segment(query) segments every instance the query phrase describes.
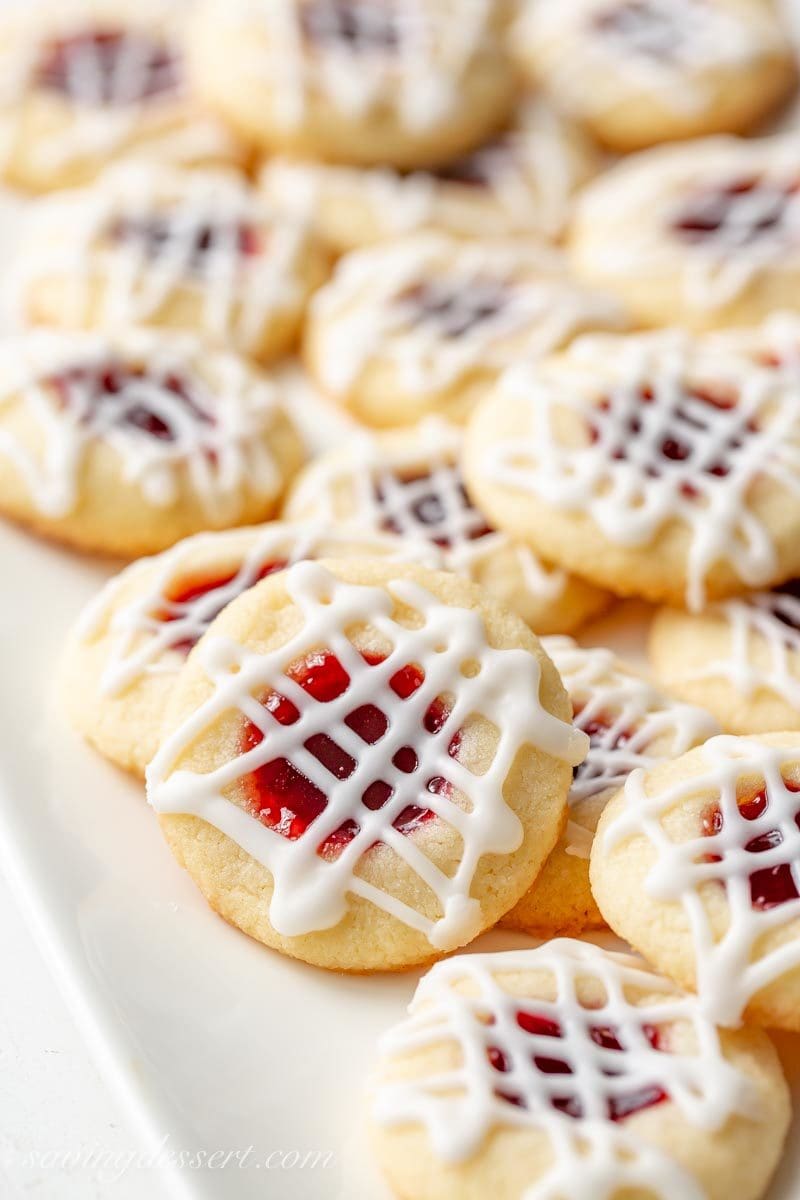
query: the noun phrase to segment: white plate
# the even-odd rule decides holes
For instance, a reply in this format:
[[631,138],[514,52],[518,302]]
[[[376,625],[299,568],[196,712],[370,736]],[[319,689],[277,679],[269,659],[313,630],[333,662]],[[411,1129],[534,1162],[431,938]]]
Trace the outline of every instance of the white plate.
[[[233,1200],[385,1200],[387,1193],[373,1169],[362,1135],[363,1086],[379,1033],[402,1014],[418,976],[348,978],[305,967],[262,948],[216,918],[169,855],[139,785],[96,757],[64,724],[52,701],[52,683],[64,635],[85,600],[92,594],[108,570],[4,526],[0,530],[0,559],[4,566],[0,711],[0,846],[48,960],[78,1018],[101,1068],[124,1097],[151,1151],[168,1136],[168,1151],[251,1151],[243,1165],[212,1170],[174,1169],[171,1180],[176,1196]],[[628,605],[621,616],[600,624],[594,633],[635,654],[643,623],[638,607]],[[289,1169],[264,1165],[274,1151],[331,1154],[330,1165]],[[800,1150],[785,1165],[769,1200],[800,1198]],[[785,1038],[782,1044],[795,1079],[800,1081],[799,1039]],[[521,943],[510,935],[489,935],[475,944],[481,948]]]

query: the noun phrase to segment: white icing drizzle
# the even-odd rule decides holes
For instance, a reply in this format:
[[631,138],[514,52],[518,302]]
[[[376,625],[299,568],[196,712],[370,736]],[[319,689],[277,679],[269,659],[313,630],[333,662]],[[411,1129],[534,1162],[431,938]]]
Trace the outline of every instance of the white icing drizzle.
[[[497,7],[496,0],[385,0],[351,0],[345,5],[348,19],[371,44],[359,51],[345,38],[320,39],[308,46],[301,27],[302,5],[296,0],[224,0],[216,6],[215,17],[240,32],[242,56],[236,67],[243,80],[255,79],[261,87],[267,79],[273,91],[273,116],[286,130],[295,128],[303,122],[310,99],[324,99],[339,113],[356,120],[387,106],[409,131],[426,130],[447,119],[462,101],[461,83],[474,64],[497,41],[492,26]],[[335,0],[320,0],[315,15],[318,29],[324,21],[334,34],[340,20]],[[388,50],[369,35],[388,22],[396,33],[395,44]]]
[[[790,493],[800,493],[800,426],[795,389],[783,385],[775,373],[757,368],[745,358],[714,353],[711,343],[672,331],[657,335],[582,338],[547,371],[524,365],[509,369],[500,384],[506,396],[525,412],[528,431],[487,445],[480,468],[486,480],[532,494],[560,511],[588,513],[611,543],[628,547],[645,547],[672,521],[682,521],[690,535],[687,562],[687,605],[696,611],[703,607],[706,575],[718,561],[728,561],[748,587],[762,585],[777,568],[776,554],[769,531],[747,505],[754,481],[767,478]],[[566,445],[557,431],[565,415],[586,427],[584,444]],[[736,401],[731,407],[721,407],[690,393],[693,386]],[[675,440],[681,445],[667,458],[662,447]],[[712,473],[722,460],[726,474]],[[653,392],[649,403],[642,400],[644,390]]]
[[[122,151],[146,154],[152,160],[181,164],[239,156],[236,143],[221,121],[195,108],[188,93],[181,50],[185,38],[186,6],[161,0],[145,0],[124,8],[60,1],[46,5],[35,4],[35,14],[4,13],[0,55],[0,161],[13,154],[20,133],[24,104],[49,97],[70,116],[51,133],[41,121],[34,137],[27,137],[24,153],[38,171],[58,172],[87,159],[97,159],[98,168]],[[36,76],[49,43],[95,31],[118,31],[129,38],[114,61],[113,73],[102,70],[101,51],[87,44],[73,54],[69,64],[69,95],[40,89]],[[170,86],[149,96],[141,93],[149,71],[147,57],[161,45],[171,58]]]
[[[523,1200],[611,1200],[630,1186],[662,1200],[697,1200],[705,1192],[667,1156],[607,1116],[612,1099],[655,1087],[662,1089],[690,1126],[716,1132],[736,1113],[754,1119],[758,1104],[754,1085],[725,1059],[717,1031],[695,1001],[631,956],[609,953],[589,943],[557,938],[535,949],[489,954],[467,954],[436,964],[420,983],[405,1021],[385,1035],[381,1047],[384,1064],[373,1086],[372,1111],[375,1122],[388,1128],[409,1123],[424,1126],[435,1155],[446,1163],[462,1162],[477,1153],[494,1128],[511,1127],[545,1132],[555,1160],[524,1193]],[[409,1078],[392,1069],[410,1055],[450,1044],[459,1050],[456,1065]],[[515,1016],[520,1009],[558,1024],[562,1037],[523,1031]],[[671,1026],[691,1029],[691,1051],[675,1050],[668,1041]],[[537,1055],[569,1064],[571,1075],[544,1073],[534,1064]],[[553,1099],[574,1096],[583,1114],[576,1118],[553,1107]],[[600,1045],[590,1034],[597,1027],[612,1031],[623,1050]],[[537,982],[529,990],[504,984],[510,976],[536,972]],[[647,1027],[668,1033],[664,1049],[655,1049],[647,1035]],[[488,1053],[493,1047],[501,1052],[509,1069],[502,1073],[491,1066]],[[508,1103],[497,1091],[520,1096],[521,1104]]]
[[[224,353],[209,353],[196,339],[179,336],[166,339],[144,330],[129,331],[122,339],[100,333],[62,333],[38,330],[0,341],[0,454],[18,470],[38,511],[52,518],[72,513],[78,499],[86,455],[92,444],[102,440],[117,453],[124,480],[137,486],[148,503],[165,507],[172,504],[187,483],[212,519],[237,511],[243,489],[274,496],[280,485],[280,469],[267,445],[267,433],[278,412],[278,395],[268,379],[253,373],[239,357]],[[101,369],[109,365],[145,368],[145,377],[128,379],[120,391],[96,404],[92,382],[70,381],[67,403],[49,381],[68,371]],[[157,437],[125,421],[125,415],[144,407],[172,430],[170,439]],[[21,406],[32,427],[29,442],[7,418]],[[186,383],[192,407],[161,382],[175,376]]]
[[[306,226],[285,216],[278,220],[263,199],[236,174],[220,171],[181,171],[136,161],[120,164],[106,172],[94,186],[45,197],[31,206],[25,234],[25,253],[15,268],[15,294],[23,304],[29,287],[60,276],[79,285],[70,317],[76,325],[84,322],[88,312],[108,326],[120,327],[153,319],[179,290],[188,288],[199,301],[203,334],[247,352],[256,347],[271,316],[301,303],[300,260],[306,246]],[[256,253],[242,252],[242,230],[259,242]],[[158,234],[147,236],[152,222],[158,223]],[[115,238],[115,228],[134,231]],[[93,310],[101,297],[102,312]]]
[[[330,524],[338,519],[337,495],[344,486],[351,490],[352,511],[346,518],[361,527],[378,531],[388,528],[404,537],[436,545],[445,542],[440,552],[445,568],[474,579],[490,559],[500,551],[512,548],[527,588],[533,596],[556,603],[567,586],[567,573],[542,562],[527,546],[498,531],[481,532],[487,525],[485,516],[470,504],[464,491],[459,465],[463,436],[460,429],[432,416],[415,426],[413,444],[405,445],[384,441],[362,430],[353,433],[339,451],[316,458],[293,489],[287,507],[288,516],[311,514]],[[426,477],[417,481],[401,482],[405,471],[412,475],[423,469]],[[419,518],[419,502],[423,505],[425,520]]]
[[[451,950],[472,938],[481,926],[480,903],[469,894],[477,867],[486,854],[511,854],[522,842],[521,822],[503,798],[504,784],[517,754],[527,744],[570,764],[580,761],[586,751],[586,737],[546,711],[539,700],[540,668],[535,656],[521,649],[497,649],[489,645],[479,613],[445,604],[417,584],[399,578],[384,588],[344,583],[318,563],[303,562],[290,567],[281,578],[302,619],[298,630],[280,647],[259,655],[227,638],[207,636],[195,651],[214,687],[211,696],[167,738],[147,771],[149,802],[159,813],[191,813],[218,828],[270,871],[274,881],[269,920],[278,932],[288,937],[335,927],[348,911],[348,895],[360,896],[422,934],[438,949]],[[329,798],[327,806],[297,841],[287,840],[227,798],[232,786],[264,763],[284,756]],[[252,749],[201,775],[174,765],[225,714],[237,711],[261,730],[264,739]],[[361,857],[379,840],[409,867],[436,899],[441,915],[433,920],[357,874]],[[394,828],[393,823],[407,806],[421,803],[460,836],[463,853],[450,877],[426,856],[423,842]],[[349,687],[333,702],[317,703],[285,673],[290,664],[322,646],[335,655],[350,679]],[[477,776],[448,752],[453,737],[477,713],[497,728],[497,743],[489,766]],[[309,737],[324,730],[357,764],[347,779],[334,778],[306,748]],[[344,724],[347,716],[364,704],[376,705],[390,718],[387,732],[370,746]],[[371,628],[389,645],[386,660],[368,668],[347,633],[356,626]],[[290,699],[300,714],[293,725],[278,726],[257,697],[272,690]],[[358,831],[333,862],[316,853],[324,839],[348,820],[357,820]],[[417,691],[401,702],[388,681],[407,664],[419,664],[426,676]],[[395,789],[384,807],[371,811],[360,802],[365,786],[381,778]],[[439,730],[421,737],[423,716],[433,701],[446,693],[450,709]],[[416,749],[422,773],[403,774],[391,761],[403,745]],[[469,800],[465,810],[446,794],[427,791],[424,780],[439,776]],[[414,627],[399,622],[392,613],[396,601],[414,611]],[[465,662],[477,662],[478,674],[466,675],[460,669]]]
[[518,360],[542,356],[560,347],[578,333],[591,328],[622,329],[626,322],[619,304],[607,295],[582,288],[566,276],[562,257],[550,247],[524,246],[501,241],[457,242],[430,232],[404,240],[355,251],[341,259],[331,281],[317,292],[311,303],[315,370],[323,387],[333,396],[344,397],[372,361],[388,361],[397,372],[401,387],[414,394],[429,394],[448,387],[475,371],[498,371]]
[[[748,1003],[758,991],[800,964],[800,938],[794,937],[768,949],[763,943],[766,935],[790,929],[800,916],[800,899],[790,899],[767,908],[755,908],[751,897],[750,874],[779,866],[789,869],[795,888],[800,892],[800,830],[796,823],[800,794],[786,788],[782,773],[800,761],[800,750],[790,745],[767,746],[755,740],[721,735],[706,742],[702,750],[704,769],[665,788],[649,793],[644,772],[638,771],[629,777],[624,789],[625,807],[605,831],[602,848],[609,851],[630,837],[643,836],[657,854],[645,880],[645,890],[654,900],[681,904],[690,927],[698,1001],[709,1018],[722,1025],[738,1025]],[[668,830],[666,817],[707,793],[710,807],[718,804],[722,827],[718,832],[704,833],[698,816],[695,835],[676,840]],[[763,813],[749,820],[742,816],[737,801],[737,785],[746,779],[748,797],[765,787],[768,801]],[[709,915],[709,883],[724,884],[726,905],[725,926],[715,928]],[[756,852],[745,849],[752,840],[775,832],[781,836],[773,844]]]
[[[587,176],[590,152],[574,140],[576,136],[554,109],[539,99],[527,99],[515,128],[458,161],[464,171],[474,170],[481,180],[480,184],[463,183],[419,170],[406,175],[389,167],[362,168],[274,157],[267,161],[259,178],[270,200],[279,208],[313,217],[325,203],[348,204],[356,197],[356,206],[365,206],[377,227],[389,237],[437,227],[457,235],[479,237],[536,232],[557,238],[569,218],[572,194]],[[495,215],[488,221],[487,210]]]
[[[769,13],[753,9],[742,14],[725,5],[697,0],[567,0],[561,3],[534,3],[524,6],[515,31],[520,44],[538,48],[540,68],[549,88],[562,104],[578,113],[607,109],[631,99],[633,91],[655,95],[659,103],[677,113],[696,113],[715,99],[716,75],[721,69],[745,67],[784,48],[779,29]],[[605,18],[609,22],[605,27],[595,24]]]
[[[591,262],[605,274],[642,276],[680,273],[684,303],[693,309],[714,311],[738,299],[754,282],[773,271],[780,272],[797,262],[800,238],[800,155],[795,137],[786,135],[750,141],[719,137],[638,157],[614,169],[585,193],[584,219],[598,223],[599,236],[591,251]],[[680,234],[673,226],[687,214],[687,205],[707,204],[715,191],[757,178],[758,187],[734,196],[718,229],[693,237]]]
[[[676,757],[720,732],[718,722],[704,709],[674,701],[627,668],[609,650],[602,648],[584,649],[570,638],[560,636],[543,638],[542,645],[555,664],[575,708],[574,724],[585,732],[597,726],[590,734],[591,744],[587,757],[578,769],[569,797],[570,809],[579,819],[582,803],[621,787],[633,769],[651,767],[663,758]],[[592,839],[586,837],[587,830],[572,818],[568,823],[566,853],[587,859]]]
[[[304,560],[359,552],[367,557],[388,556],[436,567],[440,558],[430,544],[360,531],[347,532],[347,526],[340,524],[334,529],[317,522],[275,523],[260,527],[199,534],[186,539],[159,555],[138,561],[110,580],[84,611],[77,626],[78,636],[88,644],[105,632],[113,639],[100,684],[102,694],[111,697],[120,695],[148,674],[175,676],[186,659],[175,647],[199,641],[214,618],[227,604],[258,581],[265,566],[278,561],[288,565]],[[231,578],[214,589],[185,601],[172,599],[177,585],[195,578],[202,582],[205,572],[213,580],[221,565]],[[119,602],[137,578],[143,583],[123,604]]]

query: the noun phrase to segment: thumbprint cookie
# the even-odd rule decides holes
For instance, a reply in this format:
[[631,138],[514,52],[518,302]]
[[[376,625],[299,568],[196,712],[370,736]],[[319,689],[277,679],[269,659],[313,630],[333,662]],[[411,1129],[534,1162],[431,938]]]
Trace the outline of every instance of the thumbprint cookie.
[[572,726],[570,703],[555,669],[523,621],[489,600],[481,589],[451,574],[387,560],[329,560],[298,563],[245,591],[219,615],[190,656],[174,688],[160,749],[147,771],[148,794],[173,853],[221,916],[258,940],[291,956],[331,969],[363,972],[411,967],[464,945],[498,920],[531,885],[562,829],[572,766],[583,759],[589,739]]

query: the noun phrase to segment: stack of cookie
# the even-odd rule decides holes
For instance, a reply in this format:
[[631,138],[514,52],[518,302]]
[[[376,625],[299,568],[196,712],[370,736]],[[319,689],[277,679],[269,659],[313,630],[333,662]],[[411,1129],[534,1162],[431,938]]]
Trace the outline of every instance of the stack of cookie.
[[[793,91],[797,72],[790,40],[768,0],[205,0],[190,10],[163,0],[68,0],[7,21],[0,36],[9,63],[0,115],[0,176],[27,196],[5,290],[15,329],[0,342],[0,512],[78,550],[130,559],[76,623],[61,665],[61,697],[74,725],[103,756],[142,777],[169,847],[220,916],[272,949],[321,968],[367,974],[429,965],[498,925],[519,935],[520,950],[439,962],[421,984],[408,1019],[387,1036],[369,1099],[376,1152],[396,1195],[414,1200],[696,1200],[758,1200],[777,1166],[791,1113],[782,1068],[764,1027],[800,1032],[800,663],[800,155],[796,131],[749,137]],[[621,597],[649,603],[652,680],[612,653],[571,639]],[[576,936],[609,926],[644,958],[610,953]]]

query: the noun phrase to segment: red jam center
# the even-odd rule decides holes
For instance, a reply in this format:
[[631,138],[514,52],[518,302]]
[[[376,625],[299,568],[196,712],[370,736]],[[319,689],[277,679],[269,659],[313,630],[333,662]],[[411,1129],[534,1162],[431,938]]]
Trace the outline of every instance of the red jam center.
[[391,54],[397,51],[401,40],[400,30],[393,5],[384,0],[307,0],[300,8],[301,29],[306,40],[312,46],[328,46],[346,48],[351,54]]
[[510,292],[507,286],[494,280],[474,280],[468,288],[447,281],[416,284],[398,296],[398,302],[415,325],[425,325],[445,340],[455,340],[472,333],[502,313],[510,302]]
[[512,159],[514,142],[513,135],[509,134],[497,138],[471,153],[427,173],[442,182],[453,183],[478,189],[490,187]]
[[36,77],[37,87],[58,93],[75,102],[96,106],[119,106],[132,105],[176,91],[180,82],[178,59],[170,47],[140,32],[98,29],[55,40],[46,47],[39,62]]
[[[263,823],[289,840],[301,838],[326,807],[329,797],[288,759],[281,756],[262,765],[245,778],[245,798],[250,809]],[[332,651],[322,650],[310,654],[286,672],[312,699],[322,704],[330,703],[345,693],[350,685],[350,678]],[[314,733],[302,744],[335,780],[346,780],[356,771],[357,761],[336,742],[334,728],[328,733]],[[365,745],[374,746],[389,730],[389,718],[377,704],[369,703],[353,708],[342,721]],[[393,675],[388,686],[402,702],[414,695],[425,680],[421,668],[408,663]],[[336,856],[361,831],[357,820],[351,817],[326,837],[318,848],[318,853],[328,858]],[[292,726],[301,718],[295,703],[275,691],[264,697],[262,703],[273,719],[283,726]],[[392,823],[399,832],[407,835],[436,815],[422,803],[405,806]],[[383,808],[395,794],[392,785],[379,777],[366,785],[359,800],[365,808],[374,811]],[[435,734],[442,728],[451,710],[438,698],[427,708],[420,726],[420,734]],[[401,746],[390,761],[402,773],[410,775],[419,770],[420,760],[413,746]],[[419,781],[420,800],[425,793],[448,796],[452,787],[441,775]],[[261,744],[264,735],[257,726],[248,722],[241,736],[242,754]],[[378,665],[385,660],[383,655],[364,653],[365,668]],[[457,732],[449,744],[449,754],[456,757],[461,740]]]
[[471,504],[457,466],[443,466],[432,472],[422,470],[408,473],[386,472],[374,477],[372,485],[374,499],[383,515],[381,527],[388,532],[423,537],[439,547],[446,549],[466,541],[475,541],[494,532],[480,512]]
[[[573,706],[573,716],[579,728],[588,735],[590,742],[589,752],[583,762],[573,769],[573,779],[578,780],[588,775],[592,778],[597,777],[597,785],[598,791],[607,785],[609,773],[608,763],[604,761],[606,755],[619,752],[619,762],[614,764],[614,778],[626,770],[626,755],[622,752],[634,735],[634,731],[626,728],[616,730],[612,739],[609,735],[615,724],[614,719],[601,713],[585,721],[579,719],[582,708]],[[630,761],[631,770],[637,765],[636,761]]]
[[[800,897],[792,871],[792,864],[786,862],[755,870],[749,874],[751,902],[754,909],[765,911]],[[769,803],[766,787],[753,796],[738,801],[739,813],[745,821],[755,821],[768,809]],[[783,842],[783,835],[779,829],[772,829],[755,836],[746,843],[744,848],[746,852],[756,855],[780,846]],[[704,816],[702,821],[703,833],[707,836],[718,835],[724,828],[724,817],[719,805],[714,804]],[[786,789],[791,792],[800,792],[800,785],[785,779]],[[720,855],[706,855],[706,861],[722,862]],[[800,830],[800,807],[794,819]]]
[[[74,411],[81,423],[88,423],[94,419],[109,427],[133,430],[165,442],[174,442],[178,436],[178,430],[169,417],[177,405],[183,415],[190,415],[194,421],[209,426],[214,423],[212,416],[197,405],[185,380],[173,373],[157,376],[149,374],[145,368],[117,362],[110,362],[97,366],[77,366],[52,376],[43,382],[54,389],[63,407]],[[159,397],[163,398],[163,407],[158,402]]]
[[800,190],[800,178],[781,185],[754,177],[734,180],[725,185],[700,191],[686,203],[683,209],[672,222],[672,229],[683,241],[693,244],[723,237],[734,246],[747,246],[764,236],[787,231],[786,215],[788,206]]
[[261,239],[257,230],[244,222],[228,223],[201,222],[191,226],[167,214],[142,219],[123,218],[115,222],[108,233],[111,239],[125,245],[133,246],[147,258],[153,261],[163,260],[166,256],[174,256],[178,269],[201,275],[213,257],[222,254],[232,255],[236,260],[256,257],[261,252]]
[[[215,618],[229,602],[247,588],[243,586],[231,594],[230,586],[239,576],[239,571],[212,578],[185,579],[176,583],[165,596],[167,607],[158,610],[154,615],[155,619],[164,623],[170,623],[193,615],[192,610],[203,597],[212,597],[212,601],[205,610],[202,621],[195,619],[192,634],[170,645],[171,649],[188,654]],[[247,589],[267,576],[282,570],[288,565],[288,560],[280,559],[264,563],[255,575],[248,578]],[[213,602],[213,593],[219,593],[218,602]]]
[[660,60],[672,59],[681,48],[685,35],[679,20],[669,4],[652,0],[629,0],[597,13],[592,20],[592,28],[596,33],[622,44],[627,52]]
[[[668,1099],[667,1093],[657,1083],[607,1097],[607,1118],[617,1123],[635,1113],[654,1106]],[[625,1075],[625,1047],[620,1040],[618,1030],[611,1026],[589,1025],[587,1031],[592,1042],[602,1049],[619,1052],[621,1056],[619,1066],[603,1068],[603,1074],[610,1078]],[[521,1009],[516,1012],[517,1025],[525,1032],[539,1038],[563,1039],[563,1030],[558,1022],[541,1014]],[[538,1071],[546,1075],[570,1076],[574,1074],[573,1067],[567,1059],[559,1055],[558,1046],[554,1044],[552,1054],[531,1053],[530,1060]],[[549,1099],[552,1107],[568,1116],[579,1119],[585,1116],[580,1098],[570,1091],[569,1085],[565,1083],[563,1095],[554,1095]],[[507,1054],[499,1048],[491,1046],[486,1050],[490,1064],[498,1073],[505,1074],[512,1070],[513,1065]],[[643,1025],[642,1030],[651,1047],[656,1050],[663,1050],[658,1029],[649,1025]],[[496,1094],[501,1098],[519,1107],[527,1108],[525,1096],[498,1088]]]
[[[639,389],[633,406],[621,422],[615,438],[608,441],[608,453],[614,460],[624,461],[633,457],[630,447],[634,439],[651,438],[651,459],[642,466],[649,478],[660,478],[668,472],[672,464],[683,464],[706,476],[723,479],[730,474],[749,434],[758,432],[754,421],[742,421],[738,413],[736,396],[708,389],[692,388],[676,399],[670,399],[667,419],[652,432],[646,422],[647,408],[662,402],[652,387],[644,386]],[[604,432],[603,419],[606,414],[612,421],[615,416],[615,399],[606,397],[597,407],[598,416],[590,428],[591,441],[598,442]],[[699,496],[699,490],[688,480],[681,484],[681,492],[690,500]],[[724,422],[719,422],[718,412],[728,415]]]
[[[776,599],[775,604],[770,606],[771,615],[788,628],[800,632],[800,621],[792,611],[779,604]],[[788,596],[800,602],[800,579],[795,578],[773,589],[771,593],[777,597]],[[788,644],[793,648],[794,643],[789,640]]]

